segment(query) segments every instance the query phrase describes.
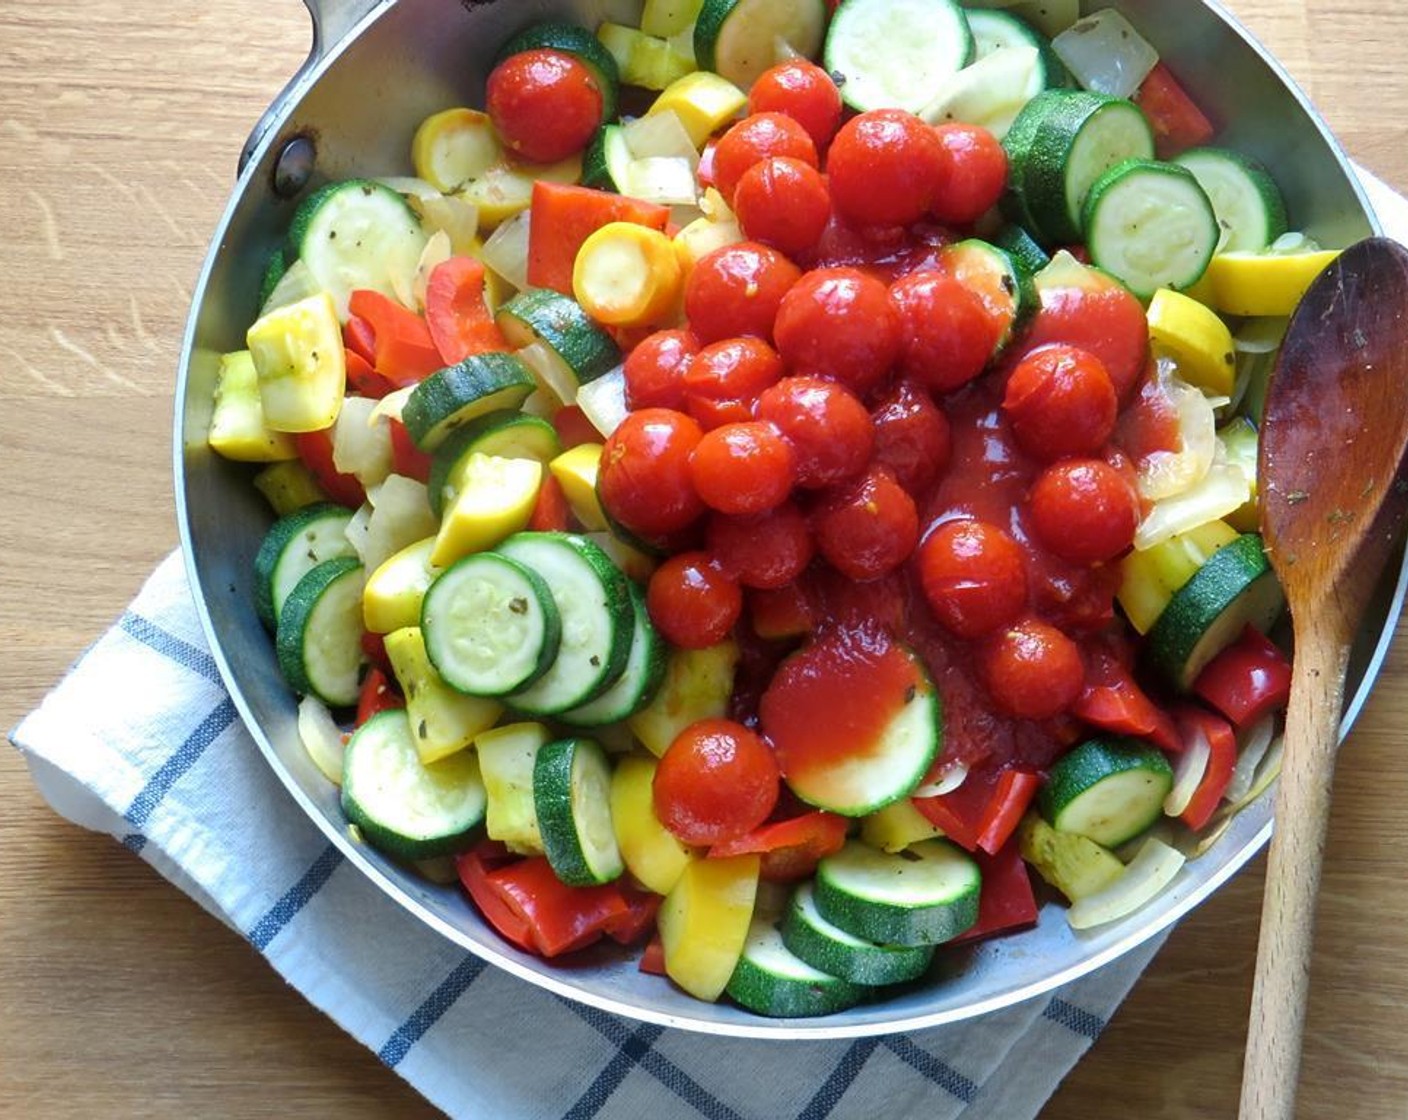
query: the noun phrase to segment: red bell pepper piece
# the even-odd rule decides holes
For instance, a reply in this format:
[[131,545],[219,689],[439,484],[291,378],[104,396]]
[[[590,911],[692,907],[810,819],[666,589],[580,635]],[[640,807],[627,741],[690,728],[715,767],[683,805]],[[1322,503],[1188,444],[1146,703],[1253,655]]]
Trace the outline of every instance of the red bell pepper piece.
[[1144,111],[1154,133],[1157,158],[1167,160],[1189,149],[1209,143],[1215,133],[1214,127],[1164,63],[1160,62],[1150,72],[1132,99]]
[[663,941],[657,933],[647,944],[639,961],[639,971],[653,975],[666,976],[665,959]]
[[994,855],[1001,850],[1015,831],[1041,784],[1040,777],[1033,771],[1009,768],[999,776],[996,786],[979,822],[976,843],[978,850]]
[[368,660],[373,667],[380,670],[390,679],[394,679],[394,673],[385,646],[384,635],[364,630],[361,640],[361,647]]
[[319,486],[331,501],[352,508],[360,507],[366,501],[366,493],[361,483],[355,476],[339,472],[334,467],[331,428],[295,434],[295,444],[299,457],[312,474]]
[[480,260],[467,257],[451,257],[435,267],[428,278],[425,300],[425,319],[432,339],[445,365],[453,365],[474,354],[507,350],[509,346],[496,324],[485,298],[485,266]]
[[984,818],[1000,777],[997,771],[979,769],[970,771],[960,786],[950,793],[937,796],[914,798],[913,803],[928,820],[944,832],[946,837],[971,852],[978,850],[980,834]]
[[551,531],[564,532],[570,529],[570,508],[563,490],[556,478],[549,474],[544,476],[539,488],[534,507],[529,519],[527,528],[532,531]]
[[602,443],[604,438],[579,406],[567,405],[557,410],[552,417],[552,422],[564,451],[583,444]]
[[611,924],[623,921],[631,908],[620,888],[615,883],[589,887],[574,887],[563,884],[544,857],[529,857],[491,871],[486,878],[506,906],[527,923],[533,946],[544,957],[552,957],[584,947],[599,939]]
[[1285,708],[1289,701],[1291,685],[1291,662],[1279,648],[1253,626],[1248,625],[1236,641],[1212,660],[1199,675],[1193,686],[1194,692],[1228,718],[1239,728],[1247,727],[1271,712]]
[[775,882],[795,882],[811,876],[821,858],[840,850],[845,843],[848,827],[846,818],[820,810],[787,819],[768,822],[739,837],[713,845],[708,852],[709,858],[725,858],[748,854],[761,854],[760,877]]
[[506,904],[498,891],[488,881],[489,872],[516,859],[503,844],[497,841],[483,840],[471,850],[456,857],[456,867],[461,883],[483,917],[500,935],[520,949],[535,951],[528,920]]
[[1162,749],[1174,752],[1182,750],[1182,742],[1171,717],[1152,702],[1135,681],[1128,667],[1109,649],[1096,645],[1087,651],[1085,687],[1070,711],[1075,717],[1099,729],[1150,740]]
[[1005,931],[1034,924],[1038,918],[1038,909],[1029,873],[1017,844],[1009,844],[995,854],[980,852],[976,854],[982,877],[978,918],[974,925],[956,940],[962,942],[971,941]]
[[374,336],[373,368],[399,387],[415,384],[445,366],[425,320],[419,315],[379,292],[360,288],[350,294],[349,307],[351,314],[369,324]]
[[380,712],[404,707],[404,701],[392,678],[379,667],[374,666],[369,669],[362,683],[355,718],[355,724],[358,728]]
[[1176,717],[1179,728],[1186,742],[1190,742],[1194,736],[1200,734],[1206,737],[1210,750],[1209,760],[1201,782],[1180,817],[1191,829],[1198,830],[1206,825],[1220,804],[1233,774],[1237,760],[1238,744],[1232,727],[1222,718],[1207,710],[1193,705],[1186,705],[1177,712]]
[[648,891],[638,890],[628,886],[619,886],[627,905],[626,913],[608,922],[603,928],[606,935],[622,945],[634,945],[654,930],[659,908],[663,900],[661,896]]
[[604,226],[614,222],[632,222],[663,231],[669,219],[668,207],[579,186],[556,184],[540,180],[534,183],[532,196],[527,276],[530,286],[550,288],[566,294],[572,294],[572,274],[578,251],[589,236]]
[[392,450],[392,468],[395,473],[425,483],[429,480],[432,456],[418,447],[402,422],[393,418],[390,422],[390,431]]
[[375,370],[370,363],[355,350],[345,349],[346,388],[351,394],[373,399],[381,399],[397,388],[390,380]]
[[344,349],[359,356],[369,365],[373,367],[376,359],[375,342],[375,331],[368,321],[356,315],[350,315],[343,328]]

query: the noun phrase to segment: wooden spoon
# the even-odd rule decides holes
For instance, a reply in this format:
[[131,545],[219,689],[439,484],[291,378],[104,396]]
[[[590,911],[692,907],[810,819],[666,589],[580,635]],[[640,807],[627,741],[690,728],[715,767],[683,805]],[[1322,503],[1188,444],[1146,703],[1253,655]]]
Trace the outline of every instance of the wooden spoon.
[[1289,1120],[1293,1116],[1307,995],[1316,898],[1323,854],[1347,663],[1353,638],[1408,508],[1405,454],[1408,450],[1408,251],[1393,241],[1374,237],[1350,247],[1314,282],[1292,319],[1271,384],[1261,434],[1259,470],[1263,531],[1269,558],[1285,589],[1295,633],[1294,672],[1265,892],[1240,1107],[1241,1120]]

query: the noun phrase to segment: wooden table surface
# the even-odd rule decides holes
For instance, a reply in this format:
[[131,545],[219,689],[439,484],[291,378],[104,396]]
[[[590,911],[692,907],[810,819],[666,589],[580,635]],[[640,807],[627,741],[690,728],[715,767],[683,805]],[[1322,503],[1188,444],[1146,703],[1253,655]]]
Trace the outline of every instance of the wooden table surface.
[[[177,543],[168,450],[177,352],[194,280],[233,179],[236,156],[251,124],[302,56],[307,18],[295,0],[166,0],[158,6],[105,0],[7,0],[0,10],[0,442],[5,464],[0,601],[0,723],[9,729],[121,611],[154,564]],[[67,1117],[431,1116],[436,1113],[373,1057],[286,987],[253,950],[113,842],[82,832],[53,815],[38,797],[16,752],[0,752],[0,1117]],[[1408,900],[1404,872],[1408,786],[1398,730],[1408,721],[1408,643],[1399,642],[1340,767],[1319,918],[1299,1115],[1394,1119],[1408,1117]],[[1100,1040],[1043,1113],[1048,1119],[1226,1117],[1234,1115],[1262,885],[1262,860],[1184,922]],[[1351,154],[1400,188],[1408,188],[1408,14],[1383,0],[1230,0],[1231,6],[1306,86]]]

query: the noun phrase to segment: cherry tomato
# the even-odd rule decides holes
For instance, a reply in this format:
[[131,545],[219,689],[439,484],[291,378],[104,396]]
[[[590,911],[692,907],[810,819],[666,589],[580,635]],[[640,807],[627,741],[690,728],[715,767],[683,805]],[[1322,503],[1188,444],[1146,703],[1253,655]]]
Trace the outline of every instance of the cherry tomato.
[[1041,307],[1026,329],[1026,344],[1031,348],[1053,342],[1067,343],[1090,352],[1103,362],[1120,401],[1125,401],[1142,376],[1148,357],[1148,325],[1144,310],[1137,298],[1120,284],[1092,272],[1083,283],[1047,289],[1040,292]]
[[701,516],[705,508],[694,489],[689,466],[690,457],[703,434],[697,422],[685,414],[665,409],[647,409],[630,413],[607,440],[602,455],[597,491],[606,513],[627,529],[643,536],[665,535],[681,531]]
[[724,719],[704,719],[688,725],[670,744],[661,759],[653,780],[653,803],[656,816],[664,826],[680,840],[690,845],[710,845],[736,839],[754,830],[767,819],[776,804],[780,789],[780,772],[771,750],[756,733],[739,723]]
[[601,442],[601,433],[578,405],[565,405],[552,414],[552,423],[564,450],[589,443],[594,444]]
[[603,97],[591,69],[570,53],[548,49],[535,49],[514,54],[496,66],[489,77],[486,90],[486,109],[498,133],[508,147],[526,160],[541,163],[557,162],[585,149],[602,120]]
[[857,475],[869,461],[876,436],[863,404],[845,387],[818,377],[789,377],[780,381],[758,397],[757,409],[758,417],[775,425],[791,443],[797,455],[796,476],[797,485],[804,488],[821,488]]
[[762,160],[777,156],[792,157],[816,169],[819,162],[815,145],[804,127],[791,117],[775,112],[764,112],[748,116],[731,127],[719,140],[714,152],[712,173],[717,189],[732,205],[736,189],[745,172]]
[[1047,719],[1063,713],[1082,692],[1085,671],[1079,648],[1075,642],[1053,626],[1034,618],[1026,618],[994,634],[984,643],[979,656],[979,672],[998,708],[1010,715],[1028,719]]
[[883,380],[900,354],[901,335],[899,314],[890,301],[883,282],[857,268],[819,268],[804,275],[783,297],[774,324],[774,339],[784,360],[793,373],[827,376],[864,395]]
[[781,113],[802,124],[819,152],[828,145],[839,127],[842,113],[842,101],[840,92],[830,75],[822,68],[802,57],[777,64],[760,75],[749,90],[749,113]]
[[756,242],[743,242],[718,249],[699,260],[691,271],[685,287],[685,311],[691,331],[703,344],[741,335],[748,335],[771,340],[778,311],[785,296],[802,275],[798,267],[774,249]]
[[795,481],[796,457],[792,447],[775,426],[766,422],[728,423],[707,432],[696,447],[691,458],[691,472],[696,491],[707,506],[721,513],[743,515],[764,513],[779,506],[789,495]]
[[898,568],[913,552],[918,541],[918,516],[914,501],[886,468],[878,467],[869,470],[857,480],[828,493],[814,513],[813,524],[819,552],[832,566],[852,580],[863,581],[877,579]]
[[810,563],[814,553],[814,545],[806,517],[793,502],[784,502],[774,509],[756,516],[731,516],[718,513],[710,517],[706,531],[707,550],[721,569],[745,587],[760,590],[775,590],[791,584]]
[[1028,500],[1033,526],[1042,543],[1057,555],[1077,563],[1096,564],[1114,559],[1131,546],[1140,518],[1139,498],[1125,475],[1105,461],[1093,459],[1068,459],[1050,466],[1036,480]]
[[830,220],[831,204],[826,182],[819,171],[802,161],[788,157],[771,157],[755,164],[741,177],[735,192],[733,206],[743,232],[750,238],[773,246],[785,253],[799,253],[814,246]]
[[755,402],[761,393],[778,382],[784,372],[781,360],[772,348],[758,338],[742,337],[714,343],[699,351],[685,372],[683,381],[686,410],[706,429],[729,423],[743,422],[752,419]]
[[940,271],[926,270],[907,275],[893,284],[888,292],[900,323],[901,351],[900,365],[903,374],[934,392],[947,392],[967,384],[984,369],[1004,329],[979,297],[956,278]]
[[938,125],[934,130],[942,149],[940,186],[936,193],[931,211],[938,220],[957,225],[970,225],[997,204],[1006,186],[1008,163],[1006,154],[1001,144],[991,132],[979,126],[954,122]]
[[623,366],[626,402],[628,409],[665,408],[684,410],[684,374],[700,347],[698,340],[687,330],[660,330],[650,335],[629,352]]
[[1028,591],[1026,561],[1021,547],[1001,528],[977,519],[958,519],[943,523],[926,538],[918,554],[918,569],[923,593],[937,619],[956,635],[972,640],[1014,621],[1026,608]]
[[909,382],[900,382],[882,398],[871,416],[875,442],[873,462],[890,469],[901,486],[913,496],[919,497],[928,491],[948,467],[952,449],[950,424],[946,415],[926,393]]
[[647,589],[647,606],[652,622],[667,641],[680,648],[693,649],[706,648],[725,640],[742,611],[743,597],[739,584],[724,574],[705,552],[695,551],[676,554],[662,563],[651,576]]
[[1118,402],[1113,384],[1103,363],[1091,353],[1069,346],[1053,344],[1029,352],[1014,368],[1005,387],[1003,406],[1019,444],[1031,456],[1047,462],[1067,456],[1096,454],[1110,437],[1118,416]]
[[909,225],[931,210],[944,168],[945,153],[937,133],[913,114],[899,109],[878,109],[858,115],[843,125],[833,140],[828,153],[827,168],[833,201],[840,216],[855,225],[870,226]]

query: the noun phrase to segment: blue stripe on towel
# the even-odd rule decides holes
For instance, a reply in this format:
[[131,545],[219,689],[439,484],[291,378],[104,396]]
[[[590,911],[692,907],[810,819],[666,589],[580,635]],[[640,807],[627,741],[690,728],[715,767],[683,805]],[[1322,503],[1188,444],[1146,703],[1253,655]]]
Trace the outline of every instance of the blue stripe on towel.
[[1043,1017],[1059,1024],[1074,1032],[1092,1040],[1098,1039],[1107,1024],[1105,1020],[1095,1014],[1059,998],[1053,998],[1043,1012]]
[[236,711],[232,700],[227,696],[217,706],[195,729],[173,754],[166,760],[136,796],[124,815],[124,819],[130,824],[140,829],[172,787],[196,762],[207,747],[235,722]]
[[309,902],[327,882],[344,861],[344,855],[330,843],[320,856],[299,879],[250,930],[248,937],[253,946],[262,952],[270,943]]
[[651,1024],[642,1024],[620,1044],[617,1052],[564,1116],[562,1120],[590,1120],[602,1109],[633,1067],[639,1063],[663,1032],[663,1027]]
[[121,619],[121,629],[131,637],[210,681],[219,684],[221,680],[216,662],[209,653],[192,645],[162,629],[139,615],[127,611]]
[[877,1039],[860,1039],[848,1049],[817,1093],[798,1116],[797,1120],[823,1120],[830,1115],[842,1097],[857,1077],[871,1054],[879,1043]]
[[946,1063],[917,1045],[905,1034],[884,1039],[884,1045],[909,1066],[924,1075],[926,1079],[940,1087],[965,1104],[971,1103],[977,1094],[978,1086],[971,1080],[963,1076]]
[[396,1068],[414,1045],[458,1000],[487,966],[485,960],[467,955],[464,960],[450,973],[392,1034],[377,1055],[389,1068]]

